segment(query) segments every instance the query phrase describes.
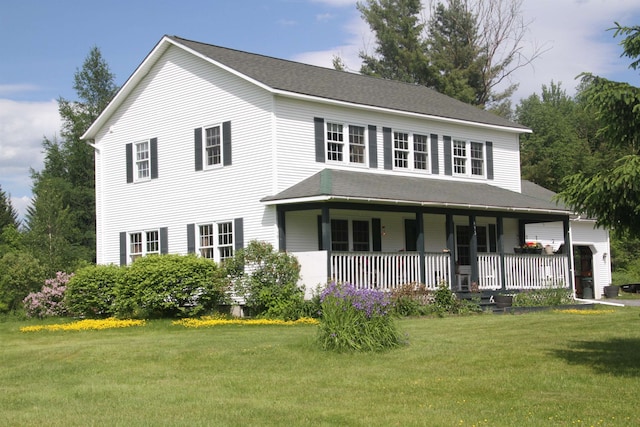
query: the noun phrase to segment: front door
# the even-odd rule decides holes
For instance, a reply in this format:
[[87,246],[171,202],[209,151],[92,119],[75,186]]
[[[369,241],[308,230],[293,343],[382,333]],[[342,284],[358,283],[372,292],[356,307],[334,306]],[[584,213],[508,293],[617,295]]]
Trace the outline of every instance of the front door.
[[591,248],[588,246],[574,246],[575,279],[574,283],[576,294],[578,297],[590,299],[594,298],[593,267],[593,254]]

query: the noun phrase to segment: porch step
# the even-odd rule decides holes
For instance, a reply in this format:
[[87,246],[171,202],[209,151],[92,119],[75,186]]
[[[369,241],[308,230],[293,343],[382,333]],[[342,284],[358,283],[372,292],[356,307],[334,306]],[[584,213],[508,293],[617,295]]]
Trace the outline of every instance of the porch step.
[[484,308],[488,308],[495,307],[495,303],[492,297],[494,293],[484,292],[457,292],[456,294],[459,299],[470,300],[480,298],[479,305]]

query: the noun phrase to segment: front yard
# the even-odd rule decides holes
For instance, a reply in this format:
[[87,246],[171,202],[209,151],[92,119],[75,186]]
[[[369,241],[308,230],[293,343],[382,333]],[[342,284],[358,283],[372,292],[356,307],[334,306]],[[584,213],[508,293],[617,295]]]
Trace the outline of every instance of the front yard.
[[640,390],[637,356],[640,352],[639,308],[602,307],[596,310],[534,313],[519,315],[400,319],[399,326],[409,337],[409,346],[384,353],[337,354],[318,350],[314,341],[317,326],[229,325],[188,329],[165,320],[147,321],[145,326],[106,330],[20,332],[20,327],[54,322],[0,320],[0,417],[7,426],[37,425],[60,426],[89,425],[130,426],[153,425],[315,425],[544,426],[552,425],[623,426],[640,424],[636,401]]

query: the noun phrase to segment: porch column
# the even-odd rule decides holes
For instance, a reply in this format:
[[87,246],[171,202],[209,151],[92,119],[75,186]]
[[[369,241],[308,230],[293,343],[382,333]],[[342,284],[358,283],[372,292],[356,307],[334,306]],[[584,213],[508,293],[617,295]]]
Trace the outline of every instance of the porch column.
[[504,246],[504,225],[502,216],[497,216],[496,221],[498,238],[497,242],[498,246],[497,248],[500,258],[500,273],[501,281],[500,285],[503,290],[506,289],[506,274]]
[[327,277],[331,277],[331,267],[332,263],[331,256],[331,236],[330,215],[329,208],[327,204],[323,205],[321,210],[322,236],[322,249],[327,251]]
[[574,280],[574,266],[573,251],[571,239],[570,224],[569,217],[563,219],[564,243],[565,251],[567,251],[568,266],[569,270],[568,284],[575,297]]
[[450,256],[450,288],[453,289],[454,283],[457,287],[456,266],[456,261],[454,228],[453,215],[451,214],[446,214],[446,222],[445,226],[446,230],[446,240],[447,248],[449,252]]
[[423,215],[421,210],[416,210],[416,224],[417,228],[416,245],[419,256],[420,280],[422,284],[426,283],[426,274],[425,272],[426,268],[425,261],[424,238],[424,224]]
[[278,250],[282,252],[286,251],[286,213],[284,209],[278,204],[276,207],[277,220],[278,236]]
[[473,282],[479,283],[478,257],[477,242],[476,217],[475,215],[470,215],[469,218],[470,240],[470,262],[471,274],[469,286]]

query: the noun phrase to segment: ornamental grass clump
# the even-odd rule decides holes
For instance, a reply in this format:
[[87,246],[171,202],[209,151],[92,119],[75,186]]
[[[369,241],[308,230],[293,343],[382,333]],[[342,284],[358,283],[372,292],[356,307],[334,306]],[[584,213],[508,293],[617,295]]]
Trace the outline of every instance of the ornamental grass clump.
[[340,352],[357,351],[381,351],[401,346],[402,338],[391,313],[391,302],[388,295],[380,291],[368,289],[356,289],[353,285],[330,282],[320,295],[322,317],[320,318],[318,341],[322,349]]

